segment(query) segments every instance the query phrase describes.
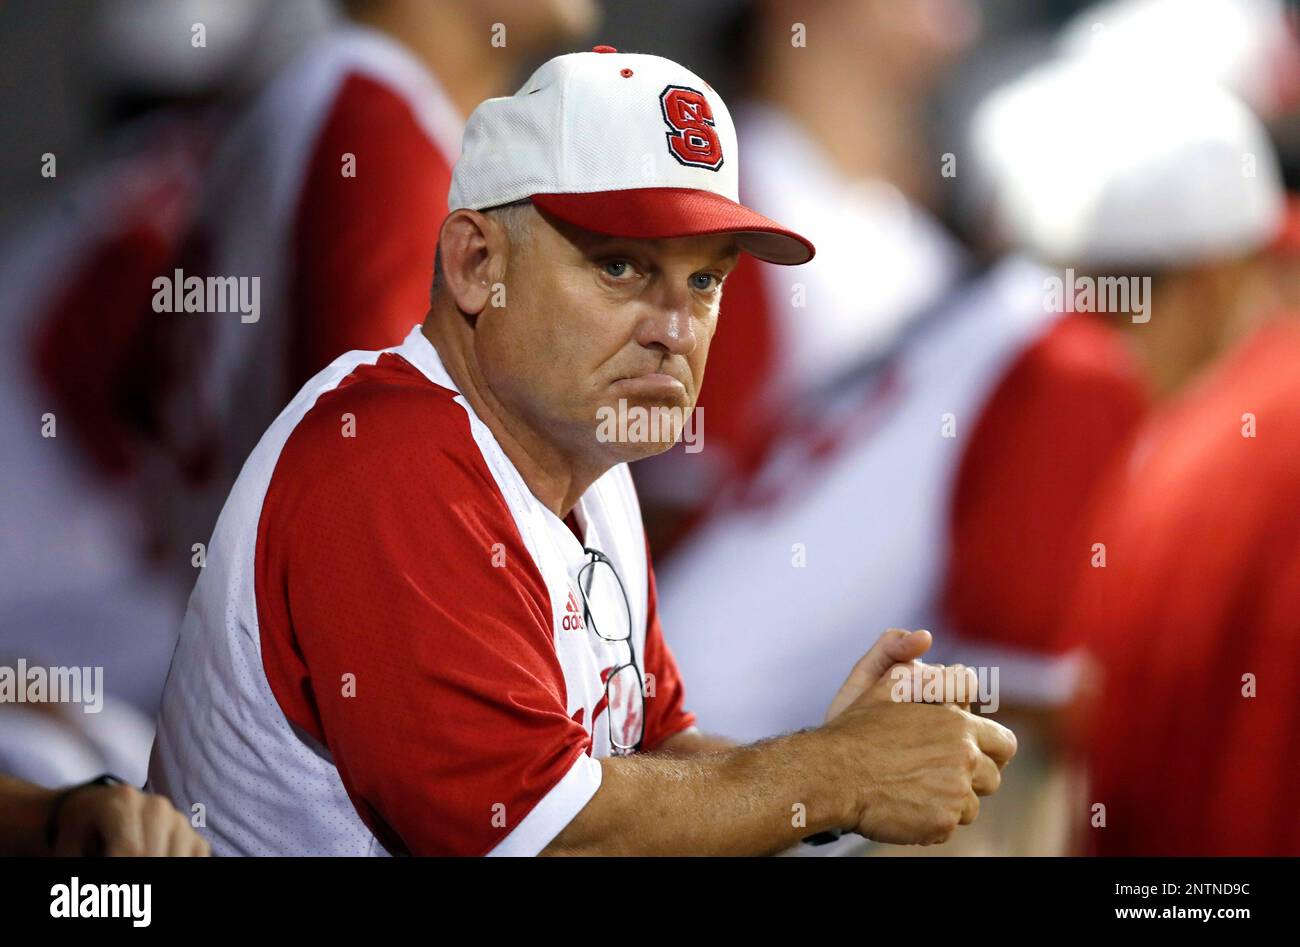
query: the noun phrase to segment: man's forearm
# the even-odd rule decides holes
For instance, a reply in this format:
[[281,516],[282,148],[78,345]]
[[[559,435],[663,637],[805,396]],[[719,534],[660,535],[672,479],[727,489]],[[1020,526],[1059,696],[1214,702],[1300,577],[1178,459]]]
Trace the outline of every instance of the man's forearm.
[[762,855],[778,852],[819,831],[855,824],[854,800],[842,798],[841,781],[831,777],[828,757],[833,744],[815,729],[758,743],[691,756],[657,753],[601,760],[602,784],[596,795],[542,853],[549,855],[643,854]]

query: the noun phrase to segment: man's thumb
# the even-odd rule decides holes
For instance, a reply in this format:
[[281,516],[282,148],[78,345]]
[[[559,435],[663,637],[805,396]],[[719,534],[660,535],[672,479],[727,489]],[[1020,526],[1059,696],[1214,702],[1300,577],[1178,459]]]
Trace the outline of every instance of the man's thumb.
[[880,666],[876,676],[883,676],[894,663],[906,663],[918,658],[930,648],[932,641],[931,633],[925,629],[908,632],[900,629],[889,629],[876,645],[885,655],[884,663]]
[[919,657],[928,650],[932,642],[931,634],[927,630],[909,631],[901,629],[888,629],[855,665],[839,692],[834,699],[826,717],[827,721],[831,720],[866,692],[896,664],[909,662]]

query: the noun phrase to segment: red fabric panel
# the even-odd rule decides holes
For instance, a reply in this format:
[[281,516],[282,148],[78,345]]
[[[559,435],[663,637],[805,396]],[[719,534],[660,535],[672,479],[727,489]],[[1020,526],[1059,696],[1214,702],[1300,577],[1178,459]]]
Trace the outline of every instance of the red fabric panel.
[[[422,321],[428,308],[438,234],[446,213],[452,168],[419,124],[409,105],[388,87],[368,77],[354,75],[345,80],[316,145],[306,175],[295,224],[293,300],[297,343],[291,347],[289,395],[337,356],[351,350],[377,350],[400,344],[413,325]],[[356,177],[343,177],[343,155],[354,154]]]
[[1051,651],[1059,610],[1080,562],[1087,562],[1091,540],[1082,532],[1090,502],[1110,460],[1126,447],[1146,408],[1146,397],[1134,364],[1115,332],[1091,315],[1076,314],[1064,317],[1019,356],[986,404],[961,463],[951,502],[951,550],[943,603],[951,627],[960,634],[984,642]]

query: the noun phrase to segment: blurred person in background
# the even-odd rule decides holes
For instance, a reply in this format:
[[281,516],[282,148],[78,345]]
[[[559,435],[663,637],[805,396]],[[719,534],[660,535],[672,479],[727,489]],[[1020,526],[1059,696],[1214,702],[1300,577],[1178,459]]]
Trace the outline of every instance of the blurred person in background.
[[158,316],[142,348],[160,369],[147,401],[158,411],[154,426],[170,449],[145,481],[157,503],[150,519],[161,525],[184,587],[192,585],[191,544],[206,542],[236,474],[263,431],[301,384],[343,352],[397,345],[426,311],[436,243],[465,115],[481,99],[503,93],[526,62],[593,29],[598,12],[593,0],[426,3],[421,0],[347,0],[342,20],[281,70],[236,119],[214,154],[199,218],[176,265],[182,274],[257,281],[257,311]]
[[[1260,357],[1261,345],[1286,360],[1294,354],[1275,250],[1286,205],[1275,156],[1261,124],[1239,101],[1216,85],[1134,69],[1121,74],[1086,59],[1041,68],[991,99],[978,132],[1004,159],[995,186],[1001,228],[1086,290],[1116,276],[1129,286],[1145,278],[1140,309],[1122,304],[1103,316],[1124,340],[1154,404],[1123,451],[1096,461],[1099,487],[1082,507],[1070,581],[1057,590],[1061,601],[1043,638],[1043,652],[1085,652],[1098,673],[1058,724],[1085,727],[1090,791],[1071,801],[1069,827],[1082,830],[1102,802],[1106,829],[1089,832],[1088,849],[1110,854],[1245,853],[1193,823],[1215,810],[1235,833],[1278,822],[1256,767],[1253,786],[1233,801],[1259,815],[1221,808],[1219,780],[1242,790],[1241,780],[1224,768],[1224,756],[1245,752],[1269,755],[1258,731],[1286,725],[1287,713],[1277,702],[1261,701],[1235,735],[1214,720],[1228,711],[1224,686],[1214,687],[1221,661],[1239,646],[1243,655],[1267,640],[1274,687],[1294,684],[1300,668],[1281,624],[1296,617],[1268,604],[1284,592],[1254,570],[1264,549],[1294,541],[1283,506],[1252,512],[1272,480],[1297,477],[1295,440],[1285,440],[1293,413],[1276,409],[1295,371]],[[1273,408],[1271,430],[1285,439],[1246,458],[1223,434],[1224,419],[1242,415],[1237,401]],[[1254,497],[1233,516],[1211,508],[1235,487]],[[1198,528],[1214,551],[1209,565],[1191,540]],[[1225,355],[1255,333],[1262,335],[1239,354]],[[1225,620],[1220,597],[1232,597],[1235,612]],[[1079,128],[1104,130],[1104,134],[1077,136]],[[1054,143],[1070,139],[1068,154]],[[1175,693],[1191,704],[1174,705]]]
[[[1102,672],[1080,734],[1091,787],[1073,813],[1084,850],[1105,855],[1300,855],[1300,831],[1292,809],[1300,784],[1285,749],[1300,738],[1296,693],[1300,677],[1300,316],[1279,277],[1278,259],[1297,260],[1285,242],[1271,253],[1285,216],[1285,200],[1271,144],[1257,118],[1225,92],[1180,81],[1137,86],[1093,69],[1086,75],[1061,71],[1036,76],[1020,92],[1087,127],[1104,120],[1112,134],[1082,145],[1077,164],[1018,180],[1012,222],[1054,256],[1090,273],[1151,273],[1149,319],[1112,313],[1158,402],[1128,450],[1115,460],[1091,515],[1077,567],[1078,585],[1061,614],[1060,647],[1085,647]],[[1074,208],[1089,225],[1072,230],[1048,193],[1057,174],[1069,174],[1081,197]],[[1053,130],[1044,114],[1034,134]]]
[[[1288,783],[1296,764],[1286,753],[1299,725],[1288,690],[1300,672],[1300,624],[1295,607],[1297,439],[1295,199],[1283,230],[1283,198],[1274,151],[1258,119],[1279,130],[1300,113],[1300,42],[1280,3],[1270,0],[1134,0],[1088,8],[1062,32],[1061,49],[1088,69],[1053,69],[1027,79],[1000,104],[1005,113],[1022,112],[1023,135],[1000,134],[1008,158],[1004,224],[1045,257],[1095,271],[1152,273],[1149,322],[1112,313],[1158,406],[1135,433],[1133,446],[1107,464],[1076,563],[1079,584],[1060,612],[1058,648],[1086,648],[1100,668],[1100,682],[1079,719],[1091,787],[1070,814],[1082,850],[1109,855],[1290,855],[1300,852]],[[1079,143],[1067,161],[1055,160],[1041,143],[1070,136],[1077,127],[1105,127],[1109,137]],[[1256,114],[1205,86],[1207,81],[1224,87]]]
[[[795,0],[746,0],[734,9],[726,58],[738,72],[741,99],[735,114],[745,146],[740,157],[749,201],[816,230],[822,253],[797,274],[781,273],[781,268],[745,259],[730,277],[699,409],[708,449],[692,454],[679,447],[638,467],[637,479],[655,552],[662,554],[699,524],[720,487],[751,476],[776,437],[772,421],[787,405],[822,389],[828,381],[888,349],[910,320],[948,293],[962,267],[962,251],[930,212],[940,159],[927,144],[926,103],[953,63],[979,34],[978,8],[969,0],[927,0],[908,4],[879,0],[831,0],[812,4]],[[861,266],[870,269],[868,281],[851,279]]]
[[[210,148],[229,101],[255,87],[294,36],[310,33],[314,3],[113,1],[87,5],[74,58],[91,96],[86,113],[105,123],[104,140],[87,158],[65,150],[33,155],[27,191],[39,196],[0,240],[0,349],[7,364],[0,383],[0,419],[12,433],[0,473],[0,492],[5,498],[0,546],[0,663],[103,668],[102,706],[93,714],[53,702],[0,705],[0,770],[49,786],[75,782],[108,769],[137,784],[144,781],[158,700],[185,598],[157,567],[157,548],[141,521],[137,483],[142,471],[138,363],[133,357],[133,343],[152,316],[150,279],[170,266],[195,216]],[[205,47],[191,45],[195,23],[205,25]]]
[[[1148,424],[1123,480],[1104,495],[1090,535],[1106,547],[1106,567],[1083,569],[1078,591],[1066,613],[1063,643],[1088,647],[1102,667],[1102,686],[1082,737],[1091,790],[1073,814],[1084,851],[1103,855],[1300,856],[1300,833],[1294,809],[1300,783],[1291,750],[1300,740],[1300,600],[1300,320],[1293,309],[1254,331],[1201,373]],[[1173,294],[1185,293],[1205,276],[1200,274],[1171,283]]]

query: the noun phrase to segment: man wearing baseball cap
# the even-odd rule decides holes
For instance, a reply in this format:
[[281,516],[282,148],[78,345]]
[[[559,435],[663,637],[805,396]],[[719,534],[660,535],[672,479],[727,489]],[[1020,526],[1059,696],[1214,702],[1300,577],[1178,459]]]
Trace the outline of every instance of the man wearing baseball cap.
[[[397,348],[343,355],[300,390],[250,456],[221,515],[186,616],[164,698],[150,781],[185,811],[205,813],[203,830],[217,854],[771,853],[828,829],[899,842],[939,842],[974,817],[1016,747],[1011,732],[967,711],[971,675],[959,668],[925,667],[931,703],[893,701],[890,667],[914,661],[929,647],[928,633],[887,631],[850,673],[821,727],[743,748],[701,733],[684,707],[684,689],[659,627],[653,575],[627,462],[668,448],[685,413],[697,399],[723,282],[740,252],[787,265],[811,258],[811,243],[738,203],[736,138],[726,106],[704,81],[671,61],[600,48],[546,62],[514,96],[486,101],[470,116],[441,232],[431,311]],[[762,700],[737,680],[715,680],[741,700]],[[632,423],[603,424],[614,411]]]

